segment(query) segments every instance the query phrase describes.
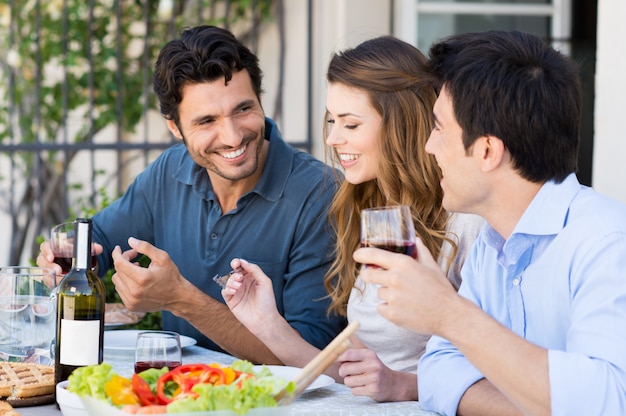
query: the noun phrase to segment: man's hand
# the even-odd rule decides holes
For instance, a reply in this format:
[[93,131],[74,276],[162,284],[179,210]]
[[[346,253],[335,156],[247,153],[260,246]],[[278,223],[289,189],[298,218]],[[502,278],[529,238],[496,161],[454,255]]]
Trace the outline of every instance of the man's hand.
[[[63,277],[62,270],[60,266],[54,262],[54,258],[55,258],[50,241],[46,240],[40,244],[40,252],[36,259],[36,264],[40,267],[48,268],[52,268],[55,270],[57,278],[57,285]],[[92,248],[92,252],[96,255],[100,255],[103,251],[103,247],[97,243],[93,243]]]
[[380,285],[377,295],[383,302],[377,308],[378,312],[385,318],[398,325],[419,333],[441,335],[442,324],[447,318],[447,309],[445,305],[450,301],[456,299],[458,295],[428,250],[419,239],[417,239],[418,261],[409,256],[375,248],[361,248],[355,251],[354,258],[357,262],[364,264],[374,264],[380,268],[363,267],[359,276],[366,282]]
[[[123,253],[118,245],[114,249],[112,255],[116,272],[112,277],[112,281],[125,306],[132,311],[154,312],[164,309],[169,311],[168,307],[176,302],[177,289],[183,287],[186,280],[180,273],[177,267],[166,252],[153,246],[147,242],[130,237],[128,241],[131,249]],[[151,261],[149,267],[145,268],[131,261],[141,254],[146,255]]]

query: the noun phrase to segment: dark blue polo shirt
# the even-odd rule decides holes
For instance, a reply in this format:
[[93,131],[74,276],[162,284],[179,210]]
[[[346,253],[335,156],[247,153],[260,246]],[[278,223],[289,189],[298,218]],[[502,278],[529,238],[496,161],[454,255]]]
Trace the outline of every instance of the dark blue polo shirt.
[[[321,349],[346,325],[343,319],[327,316],[328,301],[322,279],[330,264],[334,235],[328,224],[327,212],[336,188],[336,180],[330,168],[309,154],[294,149],[284,142],[273,120],[266,119],[266,138],[270,143],[268,159],[261,178],[253,189],[238,200],[236,209],[223,215],[205,169],[195,164],[183,144],[175,145],[165,151],[137,177],[122,197],[94,216],[94,241],[104,245],[104,254],[99,257],[100,271],[112,267],[111,252],[116,245],[128,250],[127,239],[131,236],[147,241],[168,252],[184,277],[210,296],[222,302],[221,289],[211,278],[216,274],[224,274],[230,270],[230,262],[235,256],[258,264],[272,280],[279,311],[304,339]],[[199,345],[220,351],[217,345],[184,320],[163,311],[163,327],[197,339]]]

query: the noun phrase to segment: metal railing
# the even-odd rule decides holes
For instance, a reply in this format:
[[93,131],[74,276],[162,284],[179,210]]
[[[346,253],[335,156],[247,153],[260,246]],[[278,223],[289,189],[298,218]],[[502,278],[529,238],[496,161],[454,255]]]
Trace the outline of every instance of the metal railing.
[[[151,87],[151,67],[161,46],[168,40],[177,36],[183,27],[201,24],[214,24],[228,28],[233,22],[237,22],[237,35],[255,52],[261,25],[278,25],[281,38],[280,80],[284,71],[283,0],[189,0],[71,0],[22,2],[17,0],[9,0],[8,5],[0,5],[0,50],[6,49],[0,57],[0,211],[6,213],[10,223],[9,264],[18,264],[36,256],[39,244],[36,240],[54,225],[74,215],[91,215],[121,194],[133,177],[174,141],[171,135],[161,127],[157,129],[152,121],[159,117]],[[312,125],[310,118],[306,138],[290,144],[310,152],[312,148]],[[272,117],[280,117],[281,108],[278,104]],[[283,90],[279,81],[277,94],[279,103]],[[311,85],[311,64],[309,60],[308,85]],[[311,38],[311,20],[306,37]]]

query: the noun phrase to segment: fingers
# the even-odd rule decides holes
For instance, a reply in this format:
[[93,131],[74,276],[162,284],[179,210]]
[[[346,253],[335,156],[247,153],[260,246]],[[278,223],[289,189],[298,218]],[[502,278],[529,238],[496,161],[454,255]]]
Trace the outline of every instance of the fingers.
[[237,276],[241,277],[237,280],[243,281],[243,276],[248,279],[251,279],[258,284],[271,285],[271,280],[263,271],[261,267],[244,259],[238,258],[240,259],[234,259],[231,262],[234,272],[229,280],[230,281],[233,277]]
[[118,272],[122,272],[126,270],[130,267],[136,267],[131,261],[137,256],[137,252],[133,249],[123,252],[119,246],[116,246],[112,252],[112,256],[114,267]]
[[45,260],[51,264],[54,260],[54,256],[51,245],[49,241],[45,241],[40,244],[40,256],[42,256],[44,260]]
[[416,247],[418,254],[418,262],[430,268],[434,267],[439,268],[439,266],[428,249],[420,238],[416,238]]
[[152,262],[160,263],[169,259],[169,255],[165,251],[158,248],[146,241],[137,239],[133,237],[128,238],[128,243],[132,250],[134,250],[135,255],[142,254],[150,258]]
[[92,246],[92,250],[93,254],[98,255],[102,254],[103,252],[103,247],[102,245],[97,243],[93,243]]
[[[233,270],[237,271],[238,268],[240,268],[244,271],[253,275],[256,276],[263,273],[262,269],[257,265],[253,263],[251,263],[244,259],[238,258],[240,259],[234,259],[233,261],[237,267],[234,267]],[[230,264],[233,265],[233,263]]]
[[61,277],[62,271],[61,267],[58,264],[54,263],[54,255],[49,241],[45,241],[40,244],[40,252],[36,259],[36,264],[40,267],[49,268],[53,268],[55,271],[57,276]]
[[224,288],[223,288],[221,293],[223,298],[228,301],[234,296],[242,285],[243,276],[239,273],[233,273],[228,279]]

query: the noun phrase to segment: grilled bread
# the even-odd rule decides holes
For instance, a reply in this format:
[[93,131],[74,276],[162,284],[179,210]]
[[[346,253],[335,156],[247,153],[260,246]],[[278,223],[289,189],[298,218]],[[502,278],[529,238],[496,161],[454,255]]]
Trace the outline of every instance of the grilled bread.
[[0,401],[0,416],[20,416],[20,414],[16,411],[13,408],[8,402],[4,401]]

